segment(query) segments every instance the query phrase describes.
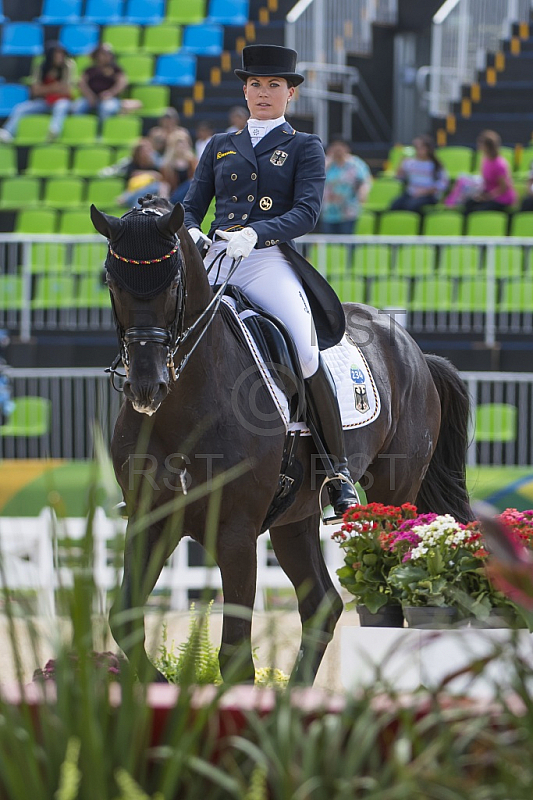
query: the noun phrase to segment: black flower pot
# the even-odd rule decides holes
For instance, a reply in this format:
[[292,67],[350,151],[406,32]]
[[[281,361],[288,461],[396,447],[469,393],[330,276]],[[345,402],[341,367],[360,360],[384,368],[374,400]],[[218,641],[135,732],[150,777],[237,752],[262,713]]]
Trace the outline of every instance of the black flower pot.
[[366,606],[362,605],[358,605],[357,610],[359,617],[361,626],[386,627],[401,628],[404,624],[404,618],[403,611],[400,605],[385,605],[375,613],[370,612]]
[[436,629],[449,628],[456,622],[458,614],[456,608],[444,606],[445,607],[434,607],[430,606],[422,607],[417,607],[410,606],[402,608],[409,627],[413,628]]
[[499,608],[493,608],[489,613],[488,617],[482,620],[474,618],[470,621],[471,626],[484,629],[509,628],[518,629],[527,628],[527,625],[523,619],[511,609]]

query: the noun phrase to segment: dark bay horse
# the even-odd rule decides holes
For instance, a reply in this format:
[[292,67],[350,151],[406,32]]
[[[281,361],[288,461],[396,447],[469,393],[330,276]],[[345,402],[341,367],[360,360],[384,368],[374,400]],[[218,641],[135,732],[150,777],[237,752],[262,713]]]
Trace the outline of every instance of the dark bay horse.
[[[184,534],[206,545],[210,536],[223,583],[224,614],[220,660],[223,677],[253,681],[254,671],[250,642],[252,609],[256,590],[256,541],[277,488],[286,433],[270,394],[258,378],[252,357],[215,304],[202,259],[183,224],[183,208],[149,196],[141,208],[117,219],[90,208],[95,228],[110,241],[106,273],[126,372],[123,403],[112,440],[112,460],[129,512],[123,581],[110,615],[112,633],[144,679],[158,678],[144,651],[143,608],[163,566]],[[361,348],[371,368],[381,399],[381,412],[373,424],[345,434],[351,475],[365,487],[368,500],[390,504],[415,503],[422,512],[450,513],[462,522],[472,518],[465,481],[469,397],[457,372],[444,358],[425,356],[407,332],[375,309],[361,304],[345,304],[346,330]],[[323,477],[317,478],[315,448],[309,437],[299,440],[297,455],[304,477],[293,504],[269,526],[272,545],[281,566],[296,589],[303,630],[300,653],[291,678],[302,683],[313,680],[343,606],[330,578],[320,549],[318,497]],[[217,493],[217,511],[200,488],[239,467],[242,472]],[[177,522],[169,508],[187,487],[190,500]]]

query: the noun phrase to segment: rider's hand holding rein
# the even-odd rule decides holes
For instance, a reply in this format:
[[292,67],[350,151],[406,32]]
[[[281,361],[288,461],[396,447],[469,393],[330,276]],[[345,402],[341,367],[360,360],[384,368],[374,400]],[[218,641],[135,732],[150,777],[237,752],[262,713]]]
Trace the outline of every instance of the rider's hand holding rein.
[[227,257],[234,259],[248,257],[254,248],[259,237],[253,228],[248,227],[234,232],[228,231],[216,230],[216,234],[221,238],[228,241],[226,252]]

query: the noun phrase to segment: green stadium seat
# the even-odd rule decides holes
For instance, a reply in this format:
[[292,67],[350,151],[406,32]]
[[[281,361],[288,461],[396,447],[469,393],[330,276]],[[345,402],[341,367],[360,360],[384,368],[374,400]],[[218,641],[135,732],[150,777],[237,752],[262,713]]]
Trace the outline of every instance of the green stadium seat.
[[23,210],[18,213],[14,231],[17,233],[40,233],[47,234],[56,232],[57,224],[57,211],[50,209],[37,209],[35,210]]
[[166,14],[166,21],[181,24],[193,24],[201,22],[206,18],[206,0],[188,0],[184,3],[183,0],[168,0]]
[[348,266],[347,253],[347,249],[344,245],[338,244],[326,244],[324,248],[317,246],[312,246],[310,253],[310,260],[318,269],[324,270],[324,264],[320,262],[325,251],[325,273],[329,281],[330,275],[340,271],[344,271]]
[[360,235],[372,235],[375,233],[376,223],[376,215],[369,211],[363,211],[357,221],[356,233]]
[[57,178],[49,178],[46,183],[44,193],[44,205],[59,209],[72,208],[76,208],[82,206],[82,198],[84,187],[84,183],[82,179],[77,177],[61,177]]
[[382,214],[379,221],[378,233],[381,235],[395,236],[399,236],[403,235],[410,236],[418,235],[420,224],[420,215],[411,211],[390,211]]
[[384,276],[390,274],[391,260],[391,248],[386,245],[356,245],[354,254],[353,265],[354,272],[359,276],[368,277]]
[[21,176],[11,178],[7,178],[2,181],[0,188],[0,209],[22,209],[35,207],[39,205],[40,188],[40,181],[36,178]]
[[152,54],[142,53],[138,53],[134,55],[123,55],[120,60],[120,65],[126,74],[130,83],[148,83],[152,78],[154,74],[154,60]]
[[487,403],[476,406],[476,417],[474,437],[475,441],[480,442],[508,442],[515,441],[517,436],[517,408],[513,405],[502,403]]
[[14,138],[14,142],[17,146],[39,144],[45,142],[47,138],[51,119],[49,115],[42,115],[36,114],[20,118],[16,134]]
[[519,159],[519,163],[517,169],[515,173],[515,177],[525,179],[528,177],[531,171],[531,166],[533,162],[533,146],[528,146],[523,149],[520,154]]
[[495,276],[503,278],[512,277],[518,277],[522,274],[523,262],[523,255],[522,248],[509,246],[495,247]]
[[473,149],[461,146],[449,146],[436,149],[436,155],[443,165],[451,178],[455,179],[460,173],[472,173]]
[[331,276],[329,282],[336,292],[342,302],[352,302],[365,303],[365,283],[364,279],[356,277],[349,270],[344,273],[339,273]]
[[117,116],[109,118],[104,122],[102,132],[102,142],[106,144],[119,146],[129,144],[134,145],[141,135],[142,127],[142,123],[140,118],[136,116]]
[[157,117],[162,116],[170,104],[170,90],[168,86],[160,85],[143,85],[141,86],[135,86],[131,91],[131,98],[138,100],[142,103],[142,108],[137,113],[142,116]]
[[410,306],[411,310],[423,312],[428,311],[439,311],[443,312],[452,310],[453,291],[454,287],[453,279],[445,278],[438,278],[434,279],[419,280],[415,282],[413,293],[413,298]]
[[74,278],[71,276],[55,276],[45,275],[37,278],[36,290],[34,298],[31,303],[32,309],[50,309],[71,308],[75,305]]
[[9,310],[21,310],[24,306],[24,285],[22,276],[16,275],[0,275],[0,310],[6,311]]
[[396,256],[396,266],[395,270],[398,275],[404,277],[413,277],[431,275],[435,272],[436,262],[436,247],[425,245],[406,245],[397,249]]
[[95,244],[87,243],[73,244],[70,267],[72,273],[85,275],[92,274],[100,274],[104,268],[104,264],[107,254],[107,246],[104,242]]
[[94,146],[80,147],[75,150],[71,172],[74,176],[93,178],[100,170],[110,165],[115,160],[112,151],[108,146],[102,145],[96,145]]
[[110,308],[110,298],[109,291],[106,285],[101,282],[97,276],[93,275],[89,275],[80,278],[75,306],[85,308]]
[[11,177],[17,174],[17,160],[15,147],[3,143],[0,149],[0,177]]
[[97,134],[98,120],[96,116],[88,114],[80,114],[67,117],[61,134],[59,138],[62,144],[77,145],[85,143],[90,144],[94,144]]
[[77,75],[80,76],[85,70],[93,65],[93,60],[89,54],[85,54],[83,55],[79,55],[74,58],[76,69]]
[[[515,152],[513,147],[505,146],[501,146],[499,149],[499,154],[506,160],[510,168],[512,174],[515,168]],[[481,151],[477,151],[475,155],[474,162],[474,166],[473,173],[480,173],[481,169],[481,165],[482,155]]]
[[390,207],[392,201],[401,194],[401,188],[398,181],[385,178],[376,178],[373,182],[364,205],[364,211],[384,211]]
[[442,247],[440,267],[440,273],[445,276],[453,277],[472,276],[479,274],[480,262],[480,249],[476,246],[460,245],[456,247]]
[[125,182],[123,178],[109,178],[101,179],[96,178],[88,183],[87,192],[87,205],[93,204],[102,210],[115,209],[117,205],[117,198],[124,189]]
[[495,236],[507,236],[508,216],[504,211],[477,211],[468,215],[466,222],[466,236],[473,236],[492,237]]
[[501,299],[498,305],[498,310],[504,312],[516,312],[531,313],[533,310],[533,281],[530,277],[523,279],[511,280],[503,282]]
[[66,175],[69,170],[69,148],[63,145],[36,145],[29,151],[26,175],[44,177],[62,175]]
[[31,244],[30,259],[30,266],[32,273],[60,273],[64,271],[66,261],[67,245],[62,243],[54,242],[50,243],[46,242],[37,242]]
[[101,39],[102,43],[109,43],[120,57],[123,54],[135,54],[140,50],[141,27],[137,25],[125,25],[109,25],[103,28]]
[[89,213],[89,206],[84,210],[66,210],[61,215],[58,233],[67,235],[81,235],[95,233]]
[[455,310],[466,312],[481,312],[485,311],[487,304],[488,285],[486,281],[478,278],[477,280],[466,279],[459,282],[457,301],[455,305]]
[[377,279],[372,281],[369,294],[369,304],[379,309],[394,308],[409,308],[409,295],[410,285],[408,279]]
[[14,408],[8,422],[4,425],[0,426],[0,435],[4,437],[7,436],[19,436],[23,437],[40,436],[45,435],[48,431],[50,426],[51,406],[51,401],[46,398],[38,397],[26,396],[13,398]]
[[533,237],[533,212],[518,212],[513,215],[511,222],[510,235],[520,237]]
[[449,210],[443,210],[425,215],[422,228],[424,235],[431,236],[461,236],[463,231],[464,217],[461,213]]
[[386,162],[385,169],[383,173],[383,177],[394,177],[402,160],[406,157],[414,155],[414,148],[411,146],[407,146],[400,144],[395,144],[389,151]]
[[176,25],[165,24],[145,27],[142,48],[147,53],[158,55],[168,53],[174,53],[179,50],[181,43],[181,27]]

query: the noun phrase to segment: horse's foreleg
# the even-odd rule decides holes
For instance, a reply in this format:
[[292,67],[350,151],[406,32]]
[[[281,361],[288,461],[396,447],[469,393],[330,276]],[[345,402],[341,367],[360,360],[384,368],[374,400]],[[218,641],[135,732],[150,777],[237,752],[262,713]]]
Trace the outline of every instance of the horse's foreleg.
[[297,593],[299,611],[302,624],[302,640],[297,660],[291,676],[291,683],[311,684],[314,680],[326,649],[333,636],[334,629],[342,611],[343,605],[340,597],[334,587],[325,564],[320,544],[319,527],[320,518],[318,514],[299,522],[272,528],[270,532],[272,544],[280,565],[292,583]]
[[224,600],[224,610],[222,636],[219,658],[221,672],[225,681],[233,683],[238,682],[254,682],[255,674],[251,646],[251,621],[256,589],[257,567],[256,536],[251,534],[243,534],[243,527],[238,530],[224,530],[219,533],[217,545],[217,562],[221,572]]
[[124,558],[124,571],[123,578],[117,597],[110,611],[109,622],[113,636],[128,658],[142,682],[155,681],[165,682],[165,678],[153,665],[146,654],[145,645],[144,606],[153,589],[168,555],[163,533],[163,522],[151,526],[144,531],[132,535],[131,528],[134,523],[134,518],[130,518],[127,531]]

